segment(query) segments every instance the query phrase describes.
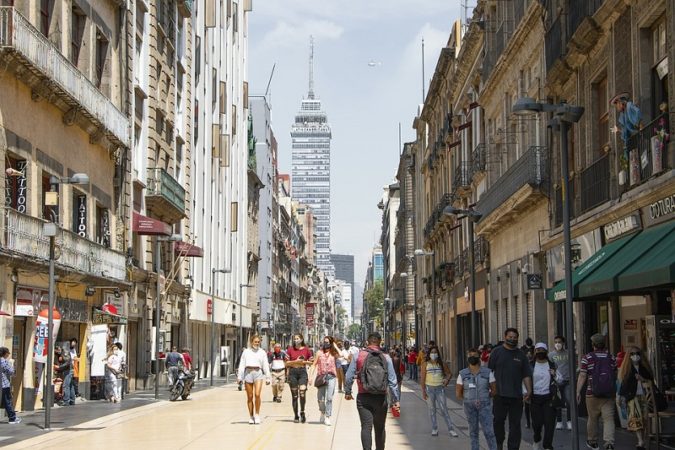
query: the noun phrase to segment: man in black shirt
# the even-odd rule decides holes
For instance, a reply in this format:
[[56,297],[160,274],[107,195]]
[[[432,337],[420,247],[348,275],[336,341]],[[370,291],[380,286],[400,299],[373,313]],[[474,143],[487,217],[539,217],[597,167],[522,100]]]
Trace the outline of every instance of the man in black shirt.
[[[491,353],[488,366],[494,373],[497,386],[497,394],[493,400],[494,427],[498,448],[502,450],[505,437],[505,422],[508,415],[509,425],[508,450],[518,450],[521,442],[521,419],[523,407],[523,401],[529,401],[532,391],[532,370],[527,357],[518,347],[519,332],[514,328],[508,328],[504,334],[505,340],[503,345],[495,348]],[[526,392],[523,398],[522,384],[525,385]]]

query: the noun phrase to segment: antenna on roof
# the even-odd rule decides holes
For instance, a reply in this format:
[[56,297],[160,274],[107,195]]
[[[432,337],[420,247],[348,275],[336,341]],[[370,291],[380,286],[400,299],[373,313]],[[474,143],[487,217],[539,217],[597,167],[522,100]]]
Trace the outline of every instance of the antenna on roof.
[[310,44],[309,67],[309,84],[308,99],[314,99],[314,81],[313,76],[314,54],[314,38],[310,34]]

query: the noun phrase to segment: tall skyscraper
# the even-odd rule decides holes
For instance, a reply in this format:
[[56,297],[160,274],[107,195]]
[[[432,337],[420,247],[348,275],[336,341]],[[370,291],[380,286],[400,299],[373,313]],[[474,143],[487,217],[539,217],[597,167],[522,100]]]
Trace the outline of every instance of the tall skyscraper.
[[343,280],[350,284],[353,289],[354,285],[354,255],[336,254],[331,254],[331,262],[335,269],[335,278]]
[[316,223],[316,236],[315,245],[317,266],[329,276],[334,276],[334,271],[330,257],[330,157],[331,129],[321,103],[314,93],[313,65],[314,53],[313,38],[310,38],[309,79],[309,88],[307,97],[302,100],[300,109],[295,118],[291,133],[292,143],[292,171],[291,194],[293,200],[311,207]]

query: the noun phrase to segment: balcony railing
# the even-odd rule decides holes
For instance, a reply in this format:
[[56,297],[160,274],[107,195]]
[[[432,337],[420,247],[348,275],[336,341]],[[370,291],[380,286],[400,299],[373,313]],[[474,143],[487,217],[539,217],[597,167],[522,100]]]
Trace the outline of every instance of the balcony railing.
[[472,177],[480,174],[484,174],[486,169],[486,144],[482,143],[476,146],[472,153]]
[[[146,197],[146,202],[151,209],[157,209],[159,213],[167,216],[167,220],[172,222],[185,216],[185,189],[170,175],[164,169],[158,168],[148,168],[148,175]],[[174,211],[168,211],[167,208],[172,208]]]
[[485,237],[480,236],[474,240],[474,265],[483,264],[488,261],[489,251],[489,243]]
[[609,153],[599,159],[587,168],[582,171],[581,176],[581,213],[585,212],[609,200],[610,196],[610,166]]
[[0,48],[4,51],[10,51],[18,54],[27,65],[41,76],[48,78],[51,84],[61,93],[67,97],[67,102],[82,107],[82,113],[98,124],[120,143],[125,146],[129,146],[129,119],[115,107],[113,103],[99,91],[97,87],[90,81],[41,33],[34,27],[13,7],[0,7]]
[[483,219],[494,211],[524,186],[529,185],[536,188],[544,189],[547,185],[549,178],[549,152],[547,147],[533,146],[528,149],[528,151],[520,158],[499,178],[488,189],[480,198],[476,207],[483,215]]
[[434,209],[431,213],[428,219],[424,229],[424,237],[428,238],[431,233],[435,230],[442,216],[444,208],[453,204],[455,198],[454,194],[444,194],[436,205]]
[[[84,273],[122,280],[126,279],[125,255],[86,239],[73,232],[59,228],[55,240],[57,246],[60,250],[60,256],[57,261],[58,265]],[[38,259],[47,264],[49,257],[49,237],[44,236],[43,231],[44,220],[20,213],[8,207],[5,211],[5,229],[3,247],[7,250],[24,256]]]
[[572,37],[583,21],[587,17],[592,17],[602,4],[604,0],[570,0],[568,16],[568,36]]
[[[554,192],[555,209],[554,212],[554,226],[557,227],[562,225],[563,219],[563,213],[562,209],[563,205],[562,191],[562,187],[555,187]],[[576,217],[575,204],[575,189],[573,180],[570,180],[570,219]]]
[[629,138],[627,145],[628,153],[628,162],[629,188],[643,183],[651,177],[659,174],[669,168],[668,153],[667,146],[669,138],[669,116],[667,112],[662,114],[644,127],[637,133]]
[[465,192],[470,189],[471,183],[471,163],[467,162],[461,162],[455,169],[452,186],[453,188],[453,194],[457,194]]
[[546,67],[547,71],[552,67],[556,60],[562,57],[564,45],[563,44],[561,15],[559,15],[553,22],[550,27],[546,32],[545,37],[545,47]]

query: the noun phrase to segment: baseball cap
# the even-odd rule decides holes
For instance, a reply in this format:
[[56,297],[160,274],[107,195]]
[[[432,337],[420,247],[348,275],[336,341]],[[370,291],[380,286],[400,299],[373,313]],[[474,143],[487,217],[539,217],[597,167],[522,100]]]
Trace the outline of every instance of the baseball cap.
[[542,342],[540,342],[535,345],[535,350],[539,349],[543,349],[547,351],[548,351],[548,348],[546,344]]

